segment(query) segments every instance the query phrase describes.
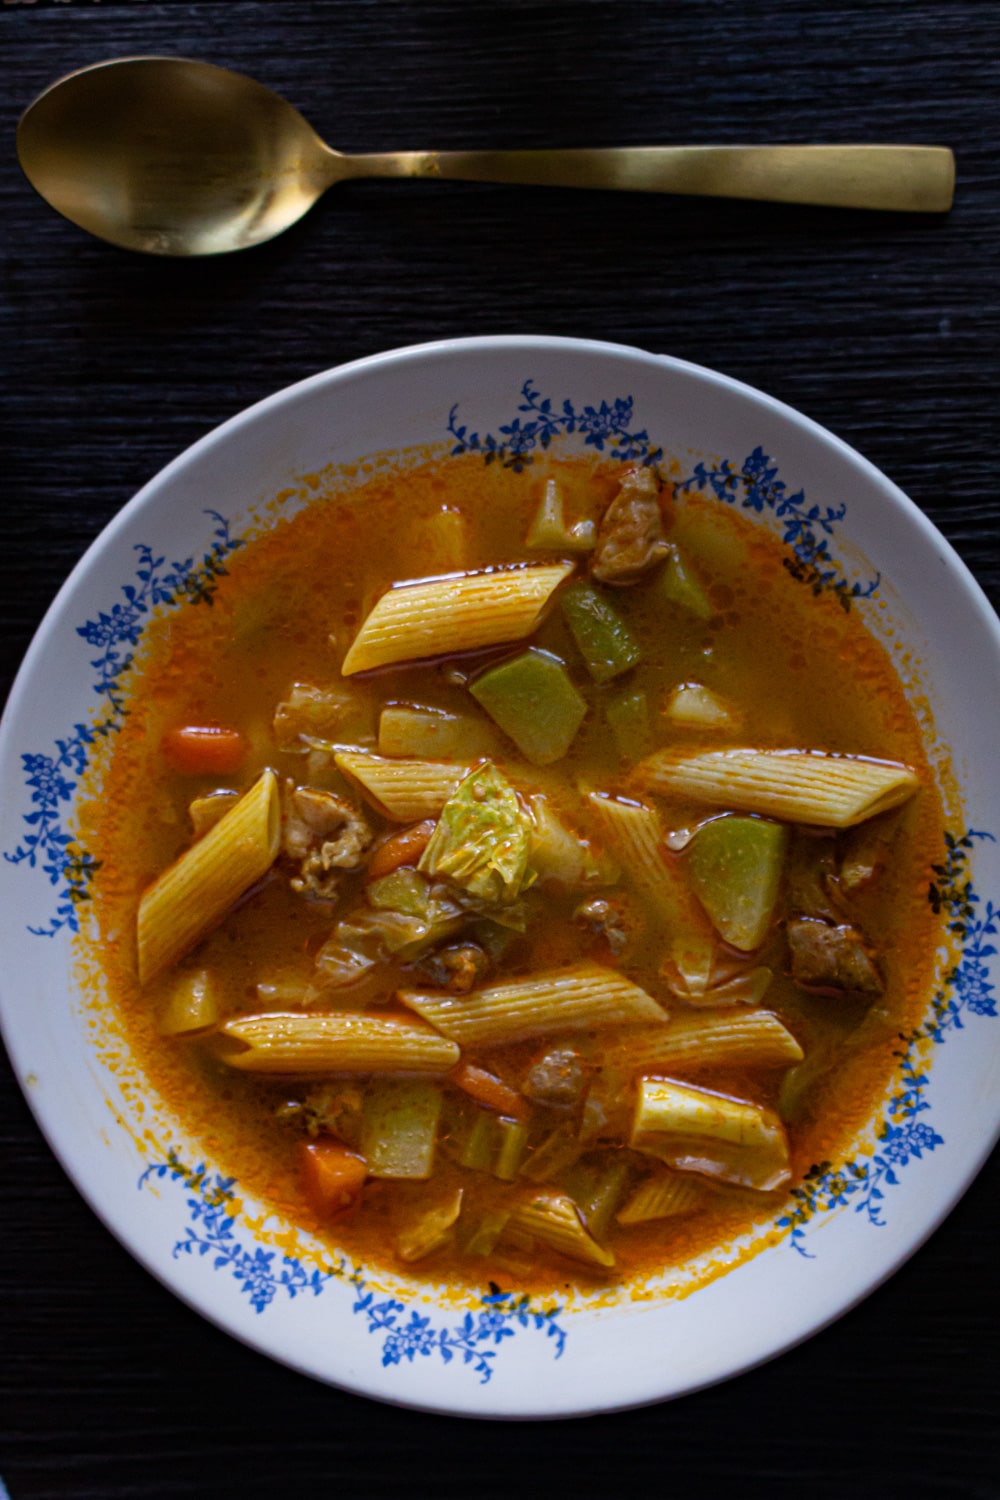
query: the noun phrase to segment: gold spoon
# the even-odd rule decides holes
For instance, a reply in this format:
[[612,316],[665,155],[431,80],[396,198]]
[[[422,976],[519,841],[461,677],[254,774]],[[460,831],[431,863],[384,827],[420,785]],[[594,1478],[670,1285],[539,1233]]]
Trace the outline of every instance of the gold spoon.
[[16,133],[20,162],[33,187],[62,215],[98,237],[129,249],[173,256],[207,255],[242,249],[268,240],[296,222],[335,182],[362,177],[415,177],[661,192],[914,212],[942,212],[952,205],[955,160],[947,148],[910,146],[702,146],[520,151],[400,152],[347,156],[328,148],[291,104],[251,78],[203,62],[173,57],[136,57],[105,62],[77,71],[51,85],[24,113]]

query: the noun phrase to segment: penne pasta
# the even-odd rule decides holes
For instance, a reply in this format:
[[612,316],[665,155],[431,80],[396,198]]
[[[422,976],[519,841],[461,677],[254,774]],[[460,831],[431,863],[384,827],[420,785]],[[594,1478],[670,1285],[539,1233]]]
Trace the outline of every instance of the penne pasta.
[[545,1033],[606,1026],[628,1021],[664,1021],[667,1015],[651,996],[617,972],[589,961],[573,966],[457,996],[442,992],[400,991],[399,1000],[460,1045],[492,1046],[514,1042]]
[[412,759],[399,760],[353,751],[337,751],[334,758],[338,769],[356,781],[372,802],[391,820],[408,823],[437,817],[445,804],[468,774],[470,766],[444,762]]
[[675,1014],[664,1025],[628,1036],[614,1043],[607,1054],[612,1066],[631,1071],[648,1073],[659,1068],[693,1069],[734,1066],[747,1067],[787,1067],[802,1061],[804,1054],[798,1041],[772,1012],[726,1009],[715,1011],[702,1010],[695,1014]]
[[388,590],[368,614],[340,669],[345,676],[391,664],[464,652],[527,638],[537,627],[554,589],[574,570],[571,563],[508,569],[413,582]]
[[459,1062],[459,1046],[427,1027],[396,1018],[353,1013],[276,1012],[232,1018],[219,1029],[222,1056],[228,1064],[243,1071],[270,1074],[403,1073],[445,1074]]
[[693,1212],[704,1204],[707,1193],[706,1187],[696,1179],[663,1169],[646,1178],[638,1187],[616,1216],[619,1224],[631,1225],[669,1217],[677,1217]]
[[680,961],[687,952],[703,949],[711,931],[703,910],[690,889],[681,870],[671,862],[664,847],[662,826],[656,810],[641,803],[618,800],[592,791],[587,796],[587,802],[610,854],[623,869],[628,870],[634,883],[646,898],[657,917],[666,927]]
[[614,1268],[615,1256],[599,1245],[586,1229],[576,1205],[566,1194],[540,1192],[515,1207],[504,1233],[507,1237],[511,1229],[518,1230],[537,1239],[555,1251],[585,1264],[605,1269]]
[[771,1191],[784,1185],[791,1178],[787,1137],[777,1115],[760,1107],[669,1080],[645,1078],[640,1081],[631,1140],[633,1148],[655,1156],[679,1170],[693,1172],[761,1191]]
[[904,803],[919,787],[918,776],[905,765],[815,751],[732,749],[681,757],[672,752],[658,752],[641,763],[636,773],[646,787],[656,792],[681,796],[729,810],[762,814],[793,823],[845,828]]
[[277,856],[281,835],[278,781],[273,771],[265,770],[257,781],[220,820],[163,873],[143,895],[139,905],[137,933],[139,979],[143,985],[187,954],[226,914],[234,904],[268,871]]

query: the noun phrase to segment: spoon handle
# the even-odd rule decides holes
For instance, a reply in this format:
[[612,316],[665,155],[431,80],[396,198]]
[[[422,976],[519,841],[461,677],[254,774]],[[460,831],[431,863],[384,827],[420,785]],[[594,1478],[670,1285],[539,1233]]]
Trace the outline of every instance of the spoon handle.
[[778,146],[698,146],[450,152],[400,152],[339,158],[335,177],[417,177],[668,193],[910,212],[946,212],[952,205],[954,182],[954,156],[945,147],[857,145]]

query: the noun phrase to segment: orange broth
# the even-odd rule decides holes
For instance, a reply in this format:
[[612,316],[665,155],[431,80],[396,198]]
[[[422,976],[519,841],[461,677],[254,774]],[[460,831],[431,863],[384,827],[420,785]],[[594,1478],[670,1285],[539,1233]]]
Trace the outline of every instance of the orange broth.
[[[304,1092],[298,1080],[256,1079],[225,1066],[202,1041],[164,1038],[157,1023],[175,975],[168,971],[142,990],[136,979],[134,928],[139,895],[191,842],[187,805],[199,793],[225,786],[244,791],[265,765],[303,782],[304,756],[277,751],[271,727],[274,710],[295,682],[340,686],[343,651],[377,597],[394,582],[452,571],[455,559],[427,542],[443,509],[465,517],[465,569],[559,558],[523,545],[545,478],[558,475],[572,517],[599,515],[615,492],[621,471],[608,464],[549,460],[519,475],[469,456],[384,475],[321,495],[292,518],[277,520],[231,560],[210,608],[186,605],[161,615],[148,629],[96,817],[94,852],[102,864],[96,903],[103,969],[131,1049],[155,1090],[223,1171],[251,1193],[364,1264],[399,1270],[392,1245],[420,1207],[459,1183],[467,1190],[463,1214],[489,1201],[507,1202],[524,1188],[461,1168],[440,1148],[430,1182],[368,1181],[360,1210],[329,1223],[319,1222],[304,1193],[298,1163],[302,1119],[280,1107]],[[927,873],[942,844],[942,810],[913,712],[886,652],[859,617],[789,576],[781,543],[733,509],[699,495],[672,502],[663,498],[668,533],[704,586],[717,613],[706,623],[661,600],[648,583],[610,591],[644,649],[627,681],[646,693],[653,710],[654,745],[818,748],[904,762],[919,773],[922,790],[894,815],[892,856],[882,877],[855,900],[854,912],[877,952],[886,992],[874,1002],[807,994],[790,981],[780,922],[752,961],[775,971],[762,1006],[778,1015],[806,1049],[831,1048],[837,1064],[818,1076],[789,1127],[793,1185],[816,1162],[834,1159],[865,1124],[891,1076],[901,1033],[915,1025],[929,989],[937,927],[927,899]],[[783,1196],[722,1187],[709,1191],[699,1213],[610,1231],[617,1267],[606,1276],[547,1251],[534,1256],[516,1245],[479,1260],[464,1257],[454,1244],[406,1268],[408,1275],[482,1287],[489,1279],[537,1290],[558,1285],[596,1286],[677,1269],[775,1217]],[[306,902],[279,870],[184,961],[217,975],[227,1015],[265,1010],[255,987],[263,976],[308,979],[316,951],[360,894],[362,876],[348,876],[338,906]],[[545,789],[573,827],[593,837],[575,783],[628,797],[638,795],[602,719],[602,700],[623,685],[590,683],[558,607],[530,640],[562,658],[589,704],[588,715],[564,761],[539,771],[506,742],[499,764],[518,787]],[[546,886],[527,893],[528,929],[515,939],[490,982],[592,956],[611,962],[674,1013],[683,1009],[667,988],[655,922],[636,923],[624,954],[613,960],[572,917],[582,894]],[[449,668],[470,669],[468,659],[385,669],[353,679],[360,727],[375,732],[380,705],[395,702],[481,713]],[[251,745],[244,767],[229,777],[173,775],[159,752],[162,735],[178,725],[233,725]],[[662,712],[669,690],[690,680],[704,684],[739,709],[739,729],[722,736],[673,728]],[[782,1069],[673,1071],[669,1075],[741,1100],[774,1107],[783,1077]],[[545,1046],[538,1040],[469,1054],[471,1061],[514,1083]],[[666,829],[691,828],[712,810],[658,798]],[[479,655],[471,666],[505,658],[523,647],[507,645]],[[600,1035],[577,1037],[586,1056],[599,1057]],[[378,832],[398,830],[367,810]]]

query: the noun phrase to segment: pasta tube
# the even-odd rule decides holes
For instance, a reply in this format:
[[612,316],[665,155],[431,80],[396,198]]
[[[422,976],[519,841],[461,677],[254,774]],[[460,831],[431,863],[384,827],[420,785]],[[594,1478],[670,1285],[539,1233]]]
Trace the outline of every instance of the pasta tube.
[[673,1081],[647,1078],[640,1081],[631,1140],[632,1147],[656,1156],[679,1170],[694,1172],[761,1191],[772,1191],[790,1180],[788,1141],[783,1128],[774,1112]]
[[573,966],[457,996],[442,992],[400,991],[399,1000],[461,1046],[507,1044],[545,1033],[611,1025],[621,1022],[664,1021],[667,1017],[658,1003],[643,990],[613,970],[591,962],[583,962]]
[[703,1010],[695,1014],[676,1014],[663,1025],[616,1042],[612,1049],[614,1066],[644,1072],[662,1068],[697,1069],[707,1067],[787,1067],[802,1061],[804,1054],[796,1039],[772,1012],[725,1009],[716,1011]]
[[576,1205],[567,1195],[548,1192],[540,1192],[514,1208],[509,1221],[510,1227],[531,1235],[553,1250],[582,1263],[604,1269],[612,1268],[615,1264],[614,1254],[599,1245],[586,1229]]
[[373,802],[392,820],[409,823],[437,816],[469,772],[468,765],[415,759],[399,760],[353,751],[339,751],[334,755],[337,768],[354,779]]
[[619,1224],[631,1225],[669,1217],[676,1217],[693,1212],[705,1202],[706,1188],[695,1179],[662,1169],[645,1179],[638,1187],[616,1216]]
[[572,563],[525,567],[420,581],[393,588],[381,598],[367,616],[343,662],[342,673],[346,676],[391,664],[480,649],[487,646],[524,639],[534,631],[554,590],[573,570]]
[[395,1018],[354,1013],[277,1012],[235,1017],[219,1028],[224,1061],[242,1071],[270,1074],[404,1073],[444,1074],[457,1064],[461,1053],[455,1043],[426,1027]]
[[631,877],[671,936],[678,960],[682,962],[686,954],[703,948],[710,929],[701,906],[690,889],[681,870],[669,860],[664,848],[662,823],[656,810],[641,803],[620,801],[592,791],[587,797],[587,802],[610,854]]
[[156,880],[141,897],[138,914],[138,963],[140,983],[144,984],[185,955],[224,917],[236,901],[267,872],[277,855],[280,842],[280,814],[278,781],[273,771],[265,770],[257,781],[221,819]]
[[684,796],[716,807],[767,815],[790,822],[844,828],[902,804],[918,789],[919,779],[906,765],[815,751],[731,749],[684,756],[661,751],[645,759],[636,770],[645,785],[657,792]]

